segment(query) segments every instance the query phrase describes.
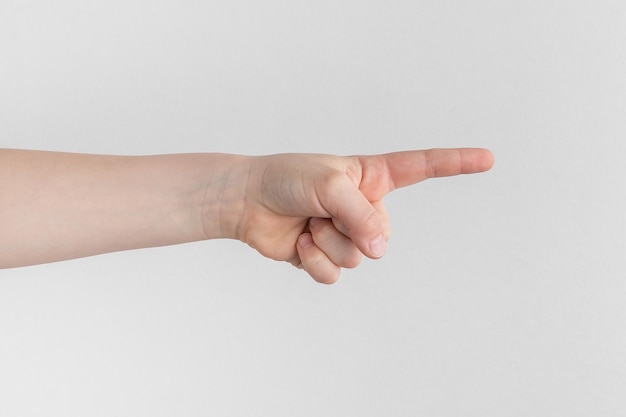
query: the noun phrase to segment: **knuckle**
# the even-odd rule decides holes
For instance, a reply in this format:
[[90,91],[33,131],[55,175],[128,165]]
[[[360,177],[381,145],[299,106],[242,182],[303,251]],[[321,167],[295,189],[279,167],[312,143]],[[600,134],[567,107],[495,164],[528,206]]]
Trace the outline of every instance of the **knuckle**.
[[345,175],[342,171],[335,169],[331,169],[326,172],[323,176],[323,181],[326,187],[333,188],[331,187],[342,185],[347,179]]
[[359,266],[363,258],[363,256],[360,251],[359,252],[356,248],[353,250],[345,256],[343,261],[342,264],[343,267],[351,269],[356,267]]
[[331,226],[331,222],[326,220],[321,220],[323,221],[318,221],[310,225],[311,232],[316,243],[321,244],[328,241],[332,239],[334,230]]
[[347,236],[349,235],[349,230],[347,226],[346,226],[344,222],[336,218],[333,218],[332,221],[335,228],[337,230],[344,235]]
[[428,150],[424,152],[424,176],[427,178],[433,178],[437,177],[437,172],[436,167],[433,161],[434,159],[433,150]]
[[341,269],[337,268],[330,271],[325,271],[327,272],[311,275],[313,279],[319,283],[328,285],[336,283],[338,281],[340,274],[340,270]]
[[379,214],[376,210],[372,208],[364,217],[363,223],[361,227],[364,233],[370,235],[377,234],[381,227],[381,220]]
[[321,254],[314,254],[316,255],[305,256],[302,260],[302,264],[304,269],[308,272],[312,272],[321,264],[323,259],[323,255]]

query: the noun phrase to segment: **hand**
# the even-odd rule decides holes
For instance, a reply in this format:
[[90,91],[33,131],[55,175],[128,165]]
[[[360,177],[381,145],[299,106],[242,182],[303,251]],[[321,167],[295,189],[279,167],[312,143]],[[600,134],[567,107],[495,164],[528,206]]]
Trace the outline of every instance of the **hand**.
[[489,151],[478,149],[456,149],[400,152],[386,155],[341,157],[326,155],[301,154],[255,157],[221,154],[182,154],[143,156],[88,155],[71,153],[0,149],[0,202],[0,258],[0,268],[18,267],[124,250],[160,246],[216,238],[238,238],[272,259],[287,261],[304,269],[317,281],[330,284],[338,279],[340,267],[357,267],[363,255],[373,258],[383,256],[389,234],[389,223],[382,199],[390,191],[428,178],[484,171],[491,167],[494,158]]
[[410,185],[429,178],[481,172],[491,169],[494,156],[486,149],[436,149],[424,151],[408,151],[383,155],[342,157],[310,154],[287,154],[252,158],[248,173],[245,199],[237,227],[237,237],[267,257],[288,262],[308,272],[316,281],[329,284],[338,280],[341,267],[350,268],[356,267],[364,255],[370,258],[379,258],[384,254],[389,233],[389,221],[382,199],[388,193],[398,188]]

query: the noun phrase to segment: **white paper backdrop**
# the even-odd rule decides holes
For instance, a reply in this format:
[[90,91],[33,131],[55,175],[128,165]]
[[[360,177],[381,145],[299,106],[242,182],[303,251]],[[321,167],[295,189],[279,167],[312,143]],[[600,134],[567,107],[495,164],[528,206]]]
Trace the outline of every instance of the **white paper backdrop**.
[[99,153],[138,154],[207,151],[253,154],[302,151],[349,154],[451,146],[487,146],[496,154],[496,166],[488,174],[435,180],[392,194],[387,200],[393,231],[387,256],[345,273],[337,286],[320,286],[289,265],[270,262],[237,241],[216,241],[106,255],[62,263],[0,271],[0,416],[204,416],[208,415],[263,416],[614,416],[626,414],[626,297],[624,153],[626,148],[626,3],[622,1],[321,1],[166,1],[158,0],[34,1],[0,0],[0,146]]

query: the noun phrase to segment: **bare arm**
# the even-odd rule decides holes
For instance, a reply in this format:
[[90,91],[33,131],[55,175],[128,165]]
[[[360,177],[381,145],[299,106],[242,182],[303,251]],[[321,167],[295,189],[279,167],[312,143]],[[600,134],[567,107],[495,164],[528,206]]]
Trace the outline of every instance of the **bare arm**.
[[190,154],[131,157],[14,150],[0,150],[0,267],[13,267],[42,263],[129,249],[167,245],[204,239],[202,206],[208,178],[213,184],[222,180],[230,164],[243,157],[211,154]]
[[242,240],[268,257],[289,262],[305,269],[318,281],[330,283],[338,278],[340,267],[356,267],[362,255],[374,258],[382,256],[389,233],[388,221],[382,202],[383,196],[392,190],[432,177],[485,171],[491,167],[494,158],[487,150],[467,149],[417,151],[362,157],[303,154],[250,157],[222,154],[193,154],[142,156],[114,156],[0,149],[0,268],[23,266],[131,249],[167,245],[206,239],[231,238]]

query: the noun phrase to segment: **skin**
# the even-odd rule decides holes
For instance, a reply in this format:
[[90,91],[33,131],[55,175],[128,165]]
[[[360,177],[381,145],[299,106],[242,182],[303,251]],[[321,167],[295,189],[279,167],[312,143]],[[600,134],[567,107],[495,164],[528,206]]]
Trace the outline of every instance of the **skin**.
[[364,256],[375,259],[384,255],[389,234],[389,221],[382,198],[391,191],[431,178],[488,171],[494,163],[493,155],[485,149],[463,148],[400,152],[382,155],[341,157],[332,155],[304,154],[285,154],[255,157],[209,153],[144,156],[120,156],[0,149],[0,269],[58,261],[116,251],[175,244],[208,239],[229,238],[241,240],[265,256],[303,269],[318,282],[329,284],[338,280],[341,268],[355,268]]

